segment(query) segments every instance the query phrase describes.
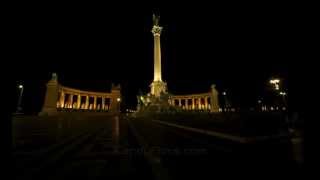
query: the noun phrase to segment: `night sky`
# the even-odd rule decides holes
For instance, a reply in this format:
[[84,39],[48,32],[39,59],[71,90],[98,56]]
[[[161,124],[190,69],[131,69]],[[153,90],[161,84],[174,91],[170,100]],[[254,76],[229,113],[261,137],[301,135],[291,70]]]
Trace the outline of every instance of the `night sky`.
[[124,108],[134,108],[136,104],[136,96],[139,89],[145,93],[149,92],[149,86],[153,78],[153,37],[151,32],[153,11],[160,14],[160,25],[164,28],[161,37],[162,59],[162,72],[163,78],[168,84],[169,91],[174,94],[197,93],[207,92],[212,84],[216,84],[219,91],[226,90],[234,105],[245,106],[250,106],[256,103],[257,99],[264,96],[268,85],[268,80],[272,77],[282,78],[286,90],[288,81],[288,67],[287,63],[292,57],[295,40],[295,29],[294,16],[283,7],[259,5],[255,8],[249,7],[202,5],[201,7],[191,5],[186,7],[156,8],[133,8],[113,7],[57,9],[35,8],[14,11],[6,15],[12,19],[10,29],[11,46],[14,50],[9,60],[13,62],[17,70],[15,78],[17,82],[22,82],[25,87],[23,105],[26,112],[35,112],[40,111],[44,96],[46,83],[50,78],[52,72],[57,72],[60,84],[85,90],[106,91],[110,88],[110,82],[121,83],[124,103]]

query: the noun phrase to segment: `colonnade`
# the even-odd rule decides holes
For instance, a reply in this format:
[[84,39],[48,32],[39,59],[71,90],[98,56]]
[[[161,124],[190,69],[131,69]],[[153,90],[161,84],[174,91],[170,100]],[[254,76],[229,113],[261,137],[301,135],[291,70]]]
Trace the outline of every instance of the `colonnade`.
[[101,92],[85,91],[77,89],[66,87],[61,85],[58,81],[57,74],[53,72],[51,79],[47,84],[47,87],[43,106],[41,112],[39,112],[39,115],[56,115],[59,110],[69,109],[76,110],[85,110],[102,111],[106,111],[114,113],[120,113],[121,92],[120,94],[121,86],[112,84],[111,88],[111,92]]
[[105,111],[114,110],[119,108],[120,98],[120,93],[121,92],[112,90],[112,92],[110,93],[97,92],[85,91],[75,89],[62,86],[59,87],[58,93],[57,108],[60,109],[67,109],[84,110]]
[[211,97],[209,94],[206,94],[202,95],[197,95],[179,96],[171,96],[169,103],[174,106],[178,106],[186,110],[210,110],[211,108]]
[[[103,110],[108,111],[112,103],[112,99],[108,96],[98,96],[86,94],[82,94],[68,93],[61,92],[59,95],[59,99],[57,104],[57,108],[68,109],[76,109],[95,110]],[[93,98],[93,102],[90,102],[90,98],[92,100]]]

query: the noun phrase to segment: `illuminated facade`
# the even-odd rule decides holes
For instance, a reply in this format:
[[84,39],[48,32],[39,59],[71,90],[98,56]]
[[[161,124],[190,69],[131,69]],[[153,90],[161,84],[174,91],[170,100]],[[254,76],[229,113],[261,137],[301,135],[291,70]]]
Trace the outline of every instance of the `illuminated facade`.
[[219,112],[218,93],[218,92],[215,87],[215,85],[212,85],[210,91],[206,93],[191,94],[185,95],[170,95],[169,98],[169,104],[173,106],[178,107],[184,110],[198,110],[214,112]]
[[40,115],[53,115],[58,113],[58,112],[71,110],[74,111],[84,111],[105,112],[116,113],[120,112],[120,100],[121,96],[120,91],[120,85],[116,86],[112,85],[111,92],[101,92],[85,91],[64,86],[58,83],[57,75],[53,72],[52,78],[47,84],[47,88],[45,97],[44,104],[40,113]]
[[[138,105],[137,108],[138,111],[145,109],[157,109],[158,111],[162,109],[171,109],[167,107],[175,107],[176,109],[191,110],[197,110],[213,112],[219,112],[218,93],[214,85],[212,85],[210,91],[205,93],[192,94],[186,95],[175,95],[168,93],[167,84],[162,80],[161,71],[161,50],[160,37],[162,29],[159,25],[159,17],[154,15],[153,16],[153,26],[152,31],[154,39],[154,78],[152,84],[150,85],[151,89],[150,93],[146,95],[141,95],[137,96]],[[156,108],[147,108],[149,107],[158,107]]]

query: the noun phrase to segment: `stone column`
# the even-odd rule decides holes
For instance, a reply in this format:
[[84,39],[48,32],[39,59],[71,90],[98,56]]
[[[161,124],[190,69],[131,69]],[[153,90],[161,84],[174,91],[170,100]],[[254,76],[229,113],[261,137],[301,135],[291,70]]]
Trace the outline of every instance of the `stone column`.
[[162,81],[161,74],[161,54],[160,37],[162,29],[158,24],[154,24],[152,30],[152,31],[154,38],[154,81]]
[[190,109],[189,100],[190,99],[187,99],[186,104],[188,108],[189,109]]
[[185,109],[188,109],[188,99],[185,99]]
[[73,101],[73,94],[69,94],[69,98],[68,102],[69,104],[69,108],[73,108],[73,103],[72,105]]
[[192,96],[192,108],[194,111],[195,107],[195,100]]
[[61,91],[60,100],[60,107],[63,108],[64,108],[64,105],[65,95],[63,91]]
[[181,99],[178,99],[179,103],[179,107],[181,107],[182,106],[181,101]]
[[102,99],[102,107],[101,107],[104,112],[105,110],[105,97],[101,97]]
[[68,94],[64,93],[64,101],[63,99],[64,108],[68,108],[68,105],[67,107],[68,103],[67,95]]
[[89,97],[90,96],[86,95],[86,100],[85,109],[89,109]]
[[78,94],[77,105],[77,109],[80,109],[81,107],[81,96],[82,95]]
[[201,98],[198,98],[198,109],[201,109]]
[[111,107],[111,98],[109,96],[108,99],[107,110],[109,111]]
[[93,109],[96,110],[97,102],[97,96],[94,96],[94,100]]
[[205,97],[205,108],[207,111],[208,107],[208,97]]

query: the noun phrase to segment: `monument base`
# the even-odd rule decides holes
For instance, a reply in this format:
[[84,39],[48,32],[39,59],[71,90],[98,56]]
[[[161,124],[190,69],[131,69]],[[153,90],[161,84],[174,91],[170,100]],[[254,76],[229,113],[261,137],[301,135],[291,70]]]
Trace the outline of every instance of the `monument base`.
[[137,109],[139,113],[155,113],[166,112],[177,111],[175,107],[169,104],[169,94],[167,93],[160,93],[162,94],[158,97],[157,97],[154,95],[140,96],[139,100],[140,99],[143,99],[143,101],[138,101],[140,102]]
[[167,92],[167,86],[166,82],[160,81],[153,81],[150,86],[151,88],[151,94],[157,97],[159,97],[163,94],[166,94]]

